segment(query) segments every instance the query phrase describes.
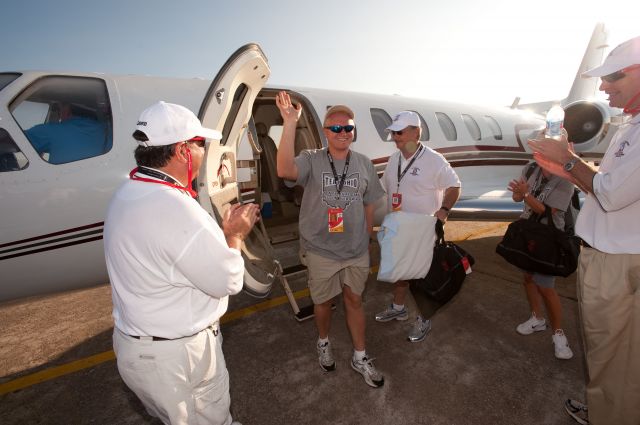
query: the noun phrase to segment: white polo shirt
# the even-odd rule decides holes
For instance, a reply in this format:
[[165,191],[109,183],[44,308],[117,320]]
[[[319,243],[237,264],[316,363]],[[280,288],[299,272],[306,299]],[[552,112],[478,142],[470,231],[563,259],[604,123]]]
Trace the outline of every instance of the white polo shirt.
[[[456,173],[443,156],[420,142],[422,150],[415,153],[410,159],[405,159],[399,150],[390,156],[390,157],[381,182],[387,193],[387,210],[392,211],[391,202],[392,194],[398,192],[402,194],[401,211],[432,215],[441,208],[445,189],[452,187],[460,187],[461,183]],[[401,175],[414,157],[415,159],[400,181],[399,190],[397,185],[398,179],[398,161],[400,161]]]
[[587,196],[576,223],[576,233],[590,245],[603,252],[614,254],[640,254],[640,113],[620,127],[612,139],[600,165],[598,173],[594,176],[593,183],[594,193]]
[[228,247],[222,229],[194,199],[177,189],[158,184],[129,180],[118,189],[110,203],[105,220],[104,239],[106,263],[112,287],[114,325],[125,334],[137,336],[154,336],[172,339],[195,334],[219,319],[227,310],[229,295],[238,293],[243,286],[244,264],[240,251]]

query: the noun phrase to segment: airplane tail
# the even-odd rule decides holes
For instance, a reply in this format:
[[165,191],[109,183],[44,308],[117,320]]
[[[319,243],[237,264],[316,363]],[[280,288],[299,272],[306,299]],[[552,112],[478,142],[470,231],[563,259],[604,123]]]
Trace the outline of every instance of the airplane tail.
[[603,23],[598,23],[594,29],[589,43],[587,47],[581,63],[576,74],[574,81],[567,97],[562,102],[563,106],[579,100],[584,100],[593,98],[597,92],[597,88],[599,80],[596,78],[582,78],[581,74],[586,71],[600,65],[603,61],[604,53],[607,47],[608,32]]

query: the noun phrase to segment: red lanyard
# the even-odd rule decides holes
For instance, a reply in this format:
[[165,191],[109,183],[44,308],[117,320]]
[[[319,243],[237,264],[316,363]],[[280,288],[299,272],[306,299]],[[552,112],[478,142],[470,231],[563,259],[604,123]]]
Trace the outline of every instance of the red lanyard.
[[637,101],[640,96],[640,92],[638,92],[634,97],[630,99],[630,100],[625,106],[623,110],[624,113],[629,114],[637,114],[640,110],[640,105],[637,106],[633,108],[631,106]]
[[[193,198],[197,198],[197,193],[193,189],[177,184],[178,182],[172,179],[176,183],[171,183],[167,181],[151,179],[137,176],[135,175],[138,171],[138,166],[129,173],[129,178],[133,180],[146,182],[151,183],[162,184],[179,190],[188,192]],[[187,149],[188,169],[188,181],[191,182],[192,178],[192,164],[190,151],[191,150]]]

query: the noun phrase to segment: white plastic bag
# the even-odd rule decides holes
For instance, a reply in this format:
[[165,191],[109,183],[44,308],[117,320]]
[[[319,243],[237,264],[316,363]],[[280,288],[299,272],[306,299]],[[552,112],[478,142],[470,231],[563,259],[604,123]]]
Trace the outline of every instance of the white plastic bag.
[[380,230],[377,235],[381,251],[381,260],[377,277],[378,281],[394,282],[401,280],[424,278],[427,274],[431,264],[436,237],[435,230],[436,217],[427,215],[397,211],[385,216]]

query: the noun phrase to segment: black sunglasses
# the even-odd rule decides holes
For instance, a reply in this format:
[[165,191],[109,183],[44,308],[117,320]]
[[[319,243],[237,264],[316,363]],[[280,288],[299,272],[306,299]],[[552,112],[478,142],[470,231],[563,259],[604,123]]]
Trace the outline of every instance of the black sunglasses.
[[205,148],[205,138],[197,136],[193,138],[186,141],[186,142],[190,142],[193,143],[202,148]]
[[335,133],[340,133],[344,130],[347,134],[351,132],[355,129],[355,125],[347,125],[343,126],[339,125],[333,125],[331,126],[327,126],[323,128],[328,129],[332,132]]
[[403,134],[403,130],[399,130],[397,131],[391,130],[391,133],[394,135],[401,135]]
[[612,83],[617,81],[625,77],[626,74],[621,70],[601,77],[602,80],[608,83]]

